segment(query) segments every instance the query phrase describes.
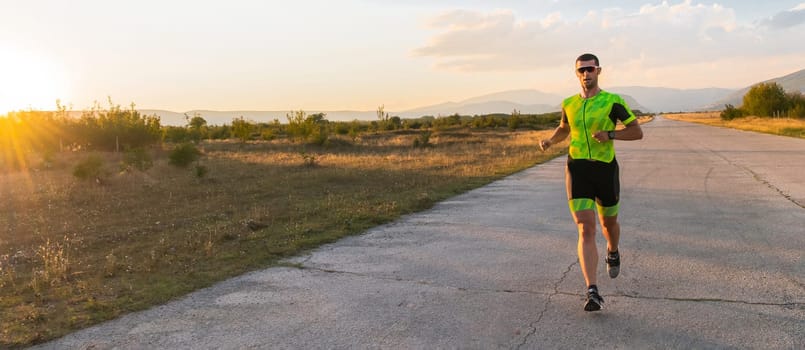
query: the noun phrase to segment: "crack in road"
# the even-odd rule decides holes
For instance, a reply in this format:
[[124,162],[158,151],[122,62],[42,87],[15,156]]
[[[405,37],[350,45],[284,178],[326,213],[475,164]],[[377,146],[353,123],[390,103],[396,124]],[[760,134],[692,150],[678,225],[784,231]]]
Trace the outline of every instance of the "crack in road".
[[[520,293],[544,296],[547,293],[527,290],[502,289],[469,288],[438,284],[431,281],[408,279],[400,277],[395,277],[379,276],[368,274],[309,266],[302,265],[299,269],[317,271],[332,274],[342,274],[374,279],[386,280],[400,282],[409,282],[442,288],[452,289],[467,292],[508,293]],[[679,302],[729,303],[756,306],[773,306],[789,308],[801,308],[805,309],[805,303],[797,302],[758,302],[717,298],[668,297],[659,297],[645,296],[623,293],[617,293],[615,294],[610,294],[610,297],[619,297],[642,300],[657,300]],[[567,277],[574,265],[578,264],[578,259],[571,264],[567,268],[562,275],[553,285],[553,293],[547,294],[547,298],[535,321],[530,324],[528,333],[524,335],[522,341],[513,348],[518,349],[523,347],[534,334],[536,334],[538,324],[541,322],[551,303],[554,296],[559,295],[579,297],[584,297],[583,294],[560,291],[559,287]]]
[[[517,293],[539,295],[546,295],[546,293],[529,290],[476,288],[459,287],[448,285],[438,284],[431,281],[410,279],[399,277],[378,276],[369,274],[347,271],[337,270],[303,265],[301,266],[285,266],[289,268],[296,268],[304,270],[310,270],[333,274],[343,274],[375,279],[402,282],[409,282],[431,286],[458,290],[463,291],[470,291],[500,293]],[[645,296],[623,293],[608,294],[612,297],[622,297],[634,299],[675,301],[686,302],[710,302],[733,303],[749,305],[772,306],[780,306],[784,307],[793,306],[800,306],[805,307],[805,303],[795,302],[782,303],[768,302],[757,302],[717,298],[696,298],[674,297],[657,297]],[[543,315],[546,311],[552,297],[558,295],[584,297],[584,294],[559,291],[559,285],[564,281],[574,265],[579,264],[577,260],[570,264],[558,281],[553,286],[555,292],[548,294],[548,299],[545,304],[537,319],[532,325],[540,322]]]
[[408,279],[400,277],[395,277],[379,276],[368,274],[354,272],[329,269],[317,267],[305,266],[288,266],[304,270],[311,270],[334,274],[343,274],[367,278],[400,282],[408,282],[442,288],[453,289],[461,291],[479,292],[498,293],[519,293],[545,296],[546,293],[527,290],[505,289],[497,289],[475,288],[459,287],[435,283],[431,281]]
[[[757,306],[769,306],[792,307],[805,307],[805,303],[795,302],[780,303],[770,302],[753,302],[749,301],[715,298],[693,298],[671,297],[654,297],[620,293],[609,294],[610,297],[622,297],[634,299],[649,300],[659,300],[685,302],[705,302],[728,303],[732,303]],[[576,293],[560,292],[558,294],[569,296],[579,296],[583,297],[584,295]]]
[[805,307],[805,303],[790,302],[786,303],[762,302],[755,302],[740,300],[736,300],[717,298],[690,298],[668,297],[656,297],[642,296],[621,293],[617,294],[613,294],[612,297],[623,297],[635,299],[654,300],[676,301],[685,302],[705,302],[728,303],[734,303],[748,305],[791,307],[799,306],[800,307]]
[[536,326],[541,321],[551,302],[551,299],[556,295],[560,294],[558,289],[560,284],[564,281],[574,265],[578,264],[578,259],[568,266],[568,267],[561,277],[554,285],[554,292],[548,296],[546,302],[544,303],[542,311],[539,314],[536,320],[529,325],[530,330],[529,333],[524,336],[521,343],[514,348],[519,349],[526,344],[529,338],[535,334],[537,329]]
[[734,167],[741,169],[751,174],[756,181],[763,184],[769,188],[777,192],[783,197],[794,204],[801,208],[805,209],[805,204],[800,203],[796,200],[789,194],[785,192],[780,188],[775,185],[769,181],[763,178],[757,173],[748,167],[737,163],[733,161],[725,156],[714,150],[708,150],[712,153]]
[[758,174],[749,168],[741,166],[744,170],[752,174],[756,181],[758,181],[764,184],[771,189],[776,191],[782,196],[794,204],[801,208],[805,209],[805,204],[800,203],[795,200],[790,194],[786,193],[781,189],[776,186],[770,182],[764,179]]

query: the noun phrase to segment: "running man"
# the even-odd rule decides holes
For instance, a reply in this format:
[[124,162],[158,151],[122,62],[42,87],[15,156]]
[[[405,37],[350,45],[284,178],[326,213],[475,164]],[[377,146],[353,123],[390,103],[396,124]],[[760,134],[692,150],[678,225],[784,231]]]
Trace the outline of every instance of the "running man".
[[[598,58],[592,54],[586,53],[577,58],[575,64],[576,74],[581,85],[581,93],[567,98],[562,102],[562,120],[549,139],[540,141],[540,147],[543,151],[570,136],[569,152],[566,170],[566,184],[569,207],[579,232],[578,253],[581,268],[587,287],[584,311],[599,311],[604,301],[597,289],[597,262],[599,257],[595,240],[596,234],[596,208],[602,227],[603,235],[607,241],[607,254],[605,260],[609,276],[613,278],[618,277],[620,265],[619,247],[620,227],[618,221],[619,197],[619,170],[615,155],[613,140],[642,140],[643,133],[635,116],[620,96],[602,90],[598,85],[598,77],[601,72]],[[615,131],[616,121],[625,125],[624,129]]]

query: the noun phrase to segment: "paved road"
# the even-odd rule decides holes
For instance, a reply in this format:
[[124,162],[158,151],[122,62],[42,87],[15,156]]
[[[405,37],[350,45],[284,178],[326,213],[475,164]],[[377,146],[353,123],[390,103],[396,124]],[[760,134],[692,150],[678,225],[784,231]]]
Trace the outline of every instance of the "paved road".
[[41,348],[143,349],[266,348],[505,348],[732,348],[805,349],[805,140],[714,128],[659,118],[645,126],[644,141],[618,143],[622,175],[622,273],[617,279],[601,278],[599,285],[606,302],[603,312],[587,313],[582,310],[583,281],[576,258],[576,233],[565,203],[562,159],[555,160],[446,201],[429,210],[333,244],[292,260],[304,268],[273,268],[237,277],[163,306],[130,315],[70,335]]

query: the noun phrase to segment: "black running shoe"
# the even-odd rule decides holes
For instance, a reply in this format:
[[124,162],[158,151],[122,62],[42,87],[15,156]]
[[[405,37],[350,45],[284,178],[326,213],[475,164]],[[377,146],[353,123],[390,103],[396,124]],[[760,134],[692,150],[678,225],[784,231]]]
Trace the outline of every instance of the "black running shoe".
[[597,311],[601,309],[604,302],[603,298],[598,294],[598,290],[592,288],[587,291],[587,295],[584,307],[584,311]]
[[612,252],[608,253],[606,259],[605,259],[607,267],[608,275],[609,273],[610,278],[616,278],[619,274],[620,261],[619,252],[615,251],[617,252]]

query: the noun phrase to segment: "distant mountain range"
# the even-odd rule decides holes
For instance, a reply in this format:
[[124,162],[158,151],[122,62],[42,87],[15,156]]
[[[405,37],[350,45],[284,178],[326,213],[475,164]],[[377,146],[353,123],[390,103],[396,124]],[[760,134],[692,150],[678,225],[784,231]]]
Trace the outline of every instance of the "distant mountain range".
[[458,102],[449,102],[416,108],[396,113],[401,117],[408,118],[428,115],[433,116],[458,114],[465,115],[477,115],[499,113],[510,113],[516,109],[522,113],[533,114],[550,112],[558,110],[562,97],[558,95],[543,92],[536,90],[512,90],[483,95],[471,98]]
[[697,110],[705,106],[723,98],[736,91],[732,89],[715,88],[697,89],[677,89],[657,87],[642,87],[632,86],[630,87],[616,87],[608,90],[619,94],[631,96],[642,104],[646,106],[646,109],[636,108],[630,104],[631,109],[639,109],[645,112],[666,112],[689,111]]
[[[763,83],[768,83],[775,82],[782,86],[785,91],[792,92],[798,91],[805,94],[805,69],[799,71],[784,76],[763,81]],[[750,86],[734,91],[726,96],[710,104],[703,106],[702,110],[722,110],[727,103],[737,107],[741,105],[743,101],[743,97],[749,90],[752,87]]]
[[[525,114],[537,114],[558,111],[562,100],[567,97],[531,89],[523,89],[491,93],[456,102],[448,102],[401,111],[388,111],[389,115],[405,118],[415,118],[423,116],[447,116],[457,113],[463,115],[478,115],[498,113],[508,114],[515,110]],[[743,96],[751,86],[736,90],[719,88],[693,89],[677,89],[658,87],[623,86],[604,89],[622,96],[631,109],[654,113],[667,112],[711,110],[722,110],[726,104],[740,106]],[[197,113],[211,125],[230,124],[234,118],[242,117],[248,120],[260,122],[270,122],[277,118],[280,122],[287,122],[286,115],[289,111],[222,111],[194,110],[181,113],[162,110],[140,110],[141,113],[160,116],[163,125],[185,125],[187,121],[185,115],[192,117]],[[326,113],[326,118],[332,121],[377,120],[376,111],[305,111],[309,114]],[[805,92],[805,69],[785,76],[767,80],[763,82],[777,82],[787,91],[796,91]]]
[[[457,113],[463,115],[478,115],[498,113],[511,113],[516,110],[524,114],[536,114],[560,111],[562,100],[567,97],[534,90],[524,89],[499,92],[474,97],[460,102],[450,102],[417,108],[401,112],[397,115],[406,118],[417,117],[425,115],[434,116],[445,116]],[[646,111],[645,107],[640,104],[631,96],[623,94],[622,96],[631,108]]]

